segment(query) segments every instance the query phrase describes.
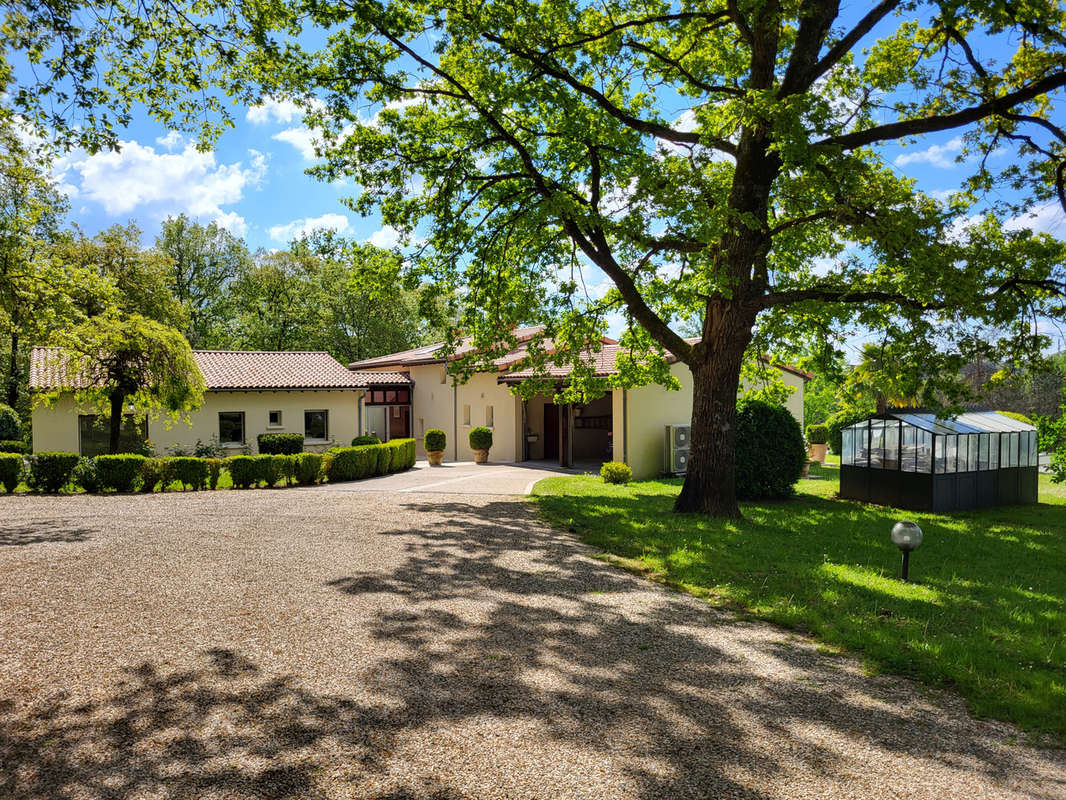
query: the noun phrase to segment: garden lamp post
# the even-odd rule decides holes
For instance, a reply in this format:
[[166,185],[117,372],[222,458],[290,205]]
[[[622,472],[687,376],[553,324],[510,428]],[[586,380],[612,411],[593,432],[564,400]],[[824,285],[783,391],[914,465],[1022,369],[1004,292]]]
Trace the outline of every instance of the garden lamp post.
[[922,541],[923,536],[922,531],[918,525],[909,521],[900,521],[895,524],[891,532],[891,540],[902,552],[902,558],[901,577],[903,581],[908,581],[909,565],[909,558],[910,552],[918,548]]

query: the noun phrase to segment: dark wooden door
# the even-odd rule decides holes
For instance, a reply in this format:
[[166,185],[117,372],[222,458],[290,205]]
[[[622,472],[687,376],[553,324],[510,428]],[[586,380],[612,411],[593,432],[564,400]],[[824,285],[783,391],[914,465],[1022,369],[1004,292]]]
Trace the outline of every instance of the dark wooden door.
[[544,460],[558,460],[559,456],[559,407],[551,403],[547,403],[543,406],[544,420],[543,432],[544,442]]
[[387,411],[389,418],[389,439],[410,438],[410,406],[390,406]]

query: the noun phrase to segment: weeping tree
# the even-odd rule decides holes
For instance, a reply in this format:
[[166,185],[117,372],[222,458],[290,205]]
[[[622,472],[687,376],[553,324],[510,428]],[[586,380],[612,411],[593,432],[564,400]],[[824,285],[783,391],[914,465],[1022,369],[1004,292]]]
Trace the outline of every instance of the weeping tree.
[[[250,104],[268,96],[301,102],[320,135],[320,178],[351,178],[362,193],[348,202],[356,211],[380,210],[383,220],[419,245],[406,268],[449,298],[453,337],[468,333],[490,357],[510,344],[506,331],[521,323],[544,322],[552,345],[534,348],[534,367],[569,358],[577,364],[569,394],[594,394],[608,387],[588,366],[587,352],[613,312],[627,321],[619,386],[655,380],[670,384],[667,355],[689,366],[694,384],[691,458],[676,509],[736,517],[734,462],[736,402],[742,367],[765,350],[787,355],[788,343],[819,335],[839,351],[837,336],[870,329],[893,341],[900,373],[922,369],[928,394],[954,398],[958,369],[935,369],[937,360],[972,359],[975,349],[1002,362],[1039,358],[1044,344],[1033,322],[1063,313],[1063,244],[1003,222],[1037,203],[1066,203],[1066,134],[1056,121],[1066,77],[1066,14],[1056,0],[884,0],[843,11],[838,0],[709,0],[705,3],[609,0],[600,3],[500,1],[323,0],[231,5],[211,0],[149,4],[98,3],[74,15],[62,0],[8,5],[9,40],[51,68],[10,93],[23,114],[90,148],[115,142],[102,109],[124,122],[143,104],[168,125],[184,124],[210,139],[226,124],[226,95]],[[924,194],[886,160],[885,147],[945,131],[958,135],[970,174],[946,201]],[[1007,330],[993,343],[972,335],[976,329]],[[701,336],[694,343],[680,334],[694,319]],[[55,108],[93,109],[75,121]]]

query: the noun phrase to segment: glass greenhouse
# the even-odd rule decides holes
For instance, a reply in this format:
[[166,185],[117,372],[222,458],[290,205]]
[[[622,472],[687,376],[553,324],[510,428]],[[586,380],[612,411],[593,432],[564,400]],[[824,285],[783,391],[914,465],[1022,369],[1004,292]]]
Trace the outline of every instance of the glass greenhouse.
[[948,511],[1037,502],[1038,441],[1035,427],[993,411],[964,413],[953,419],[938,419],[934,414],[921,411],[898,410],[874,416],[842,430],[840,493],[841,497],[917,510]]

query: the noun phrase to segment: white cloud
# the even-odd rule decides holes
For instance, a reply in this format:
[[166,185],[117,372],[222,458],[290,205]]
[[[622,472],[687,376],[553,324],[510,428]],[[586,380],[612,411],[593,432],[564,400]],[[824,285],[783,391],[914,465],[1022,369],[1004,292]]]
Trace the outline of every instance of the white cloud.
[[924,163],[941,168],[950,168],[956,165],[955,158],[961,151],[963,143],[961,137],[956,137],[943,145],[933,145],[924,150],[902,154],[894,160],[894,164],[899,167],[914,164],[920,164]]
[[181,134],[176,131],[170,131],[164,136],[155,138],[156,143],[170,152],[174,150],[178,147],[184,145],[184,140]]
[[391,226],[386,225],[374,233],[364,241],[368,243],[381,248],[388,249],[397,246],[400,241],[400,232]]
[[271,227],[268,232],[271,239],[286,243],[317,230],[329,229],[343,234],[350,229],[350,222],[343,214],[327,213],[318,217],[297,219],[286,224]]
[[266,124],[273,121],[283,124],[287,124],[298,118],[302,118],[304,111],[292,100],[277,100],[273,98],[267,98],[263,103],[249,107],[246,113],[246,120],[255,125]]
[[286,129],[272,136],[272,139],[290,144],[297,149],[305,160],[312,161],[316,159],[315,144],[318,139],[315,132],[306,128],[295,127]]
[[220,226],[236,236],[243,238],[247,234],[248,226],[246,221],[242,216],[235,212],[227,212],[216,215],[213,220]]
[[[73,189],[72,195],[102,206],[108,215],[117,216],[145,207],[160,214],[187,213],[192,216],[235,221],[233,216],[222,211],[221,207],[241,200],[247,188],[258,186],[266,172],[268,156],[250,149],[248,164],[239,161],[228,164],[218,164],[214,152],[200,152],[191,144],[185,144],[180,152],[164,153],[134,141],[121,141],[119,151],[90,154],[76,152],[57,161],[53,169],[58,182]],[[169,142],[175,141],[168,135],[163,140]]]
[[1061,238],[1066,237],[1066,214],[1058,203],[1053,201],[1043,205],[1034,206],[1026,213],[1005,222],[1004,229],[1013,231],[1025,229],[1030,229],[1035,233],[1048,233]]

